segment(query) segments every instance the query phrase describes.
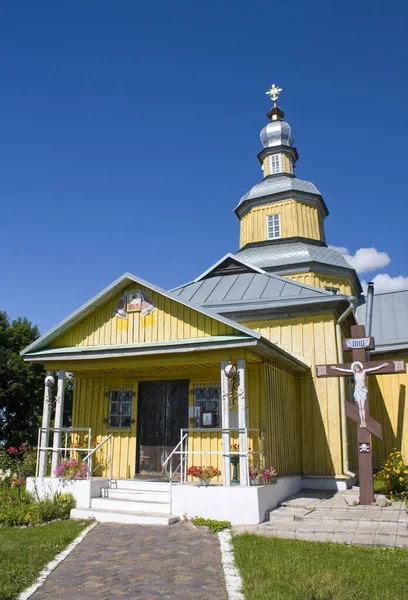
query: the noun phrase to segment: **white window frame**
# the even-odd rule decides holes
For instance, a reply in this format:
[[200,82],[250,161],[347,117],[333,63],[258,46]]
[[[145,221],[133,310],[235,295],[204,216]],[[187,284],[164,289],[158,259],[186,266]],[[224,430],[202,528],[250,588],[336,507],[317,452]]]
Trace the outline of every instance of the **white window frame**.
[[273,214],[271,215],[267,215],[266,219],[267,239],[277,239],[281,238],[281,229],[280,214]]
[[273,154],[269,156],[270,160],[270,172],[271,174],[275,174],[283,172],[282,165],[282,158],[280,154]]

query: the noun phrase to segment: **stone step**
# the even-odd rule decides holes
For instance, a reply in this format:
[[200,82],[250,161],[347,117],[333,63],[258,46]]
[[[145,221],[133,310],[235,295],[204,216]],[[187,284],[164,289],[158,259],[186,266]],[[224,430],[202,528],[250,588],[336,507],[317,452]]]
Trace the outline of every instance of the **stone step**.
[[124,489],[128,490],[149,491],[170,491],[170,482],[161,482],[141,480],[129,479],[111,479],[109,486],[110,489]]
[[162,502],[158,502],[154,501],[146,502],[134,500],[129,500],[114,498],[99,498],[91,498],[91,508],[107,510],[122,511],[144,513],[157,513],[161,514],[169,512],[170,505],[168,501]]
[[125,500],[131,500],[149,502],[169,502],[170,496],[170,491],[160,489],[155,491],[135,489],[127,489],[101,488],[101,497],[106,498],[113,498]]
[[92,508],[85,508],[83,509],[72,509],[70,515],[72,519],[94,519],[100,522],[106,522],[130,524],[149,525],[170,525],[179,521],[180,520],[179,516],[159,513],[148,513],[128,512],[117,510],[108,510]]

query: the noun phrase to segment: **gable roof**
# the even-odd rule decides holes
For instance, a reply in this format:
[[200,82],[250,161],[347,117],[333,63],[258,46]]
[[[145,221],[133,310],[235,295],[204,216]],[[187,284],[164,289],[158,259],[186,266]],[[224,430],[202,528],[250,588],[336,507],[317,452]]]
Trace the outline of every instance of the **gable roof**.
[[264,274],[265,271],[254,265],[231,253],[228,253],[220,259],[195,279],[194,283],[210,276],[225,274],[244,272],[254,272]]
[[[223,312],[279,306],[288,306],[292,304],[305,304],[343,298],[325,290],[306,285],[274,274],[265,272],[260,269],[256,270],[250,269],[246,272],[240,272],[232,274],[216,274],[218,262],[195,281],[176,288],[171,291],[172,296],[210,310],[212,315],[216,311]],[[240,263],[246,265],[245,260]]]
[[[379,294],[374,294],[373,305],[372,334],[375,340],[375,352],[380,352],[400,350],[408,348],[408,290],[401,290],[403,291],[390,292]],[[366,310],[366,304],[364,299],[363,303],[359,305],[356,311],[356,318],[359,324],[365,324]]]
[[248,336],[257,339],[262,337],[259,333],[220,315],[209,312],[204,308],[191,303],[185,299],[176,297],[172,294],[161,288],[129,273],[125,273],[100,292],[39,338],[23,350],[21,351],[21,355],[26,355],[32,351],[42,349],[94,311],[119,292],[125,290],[128,285],[135,283],[154,291],[166,297],[233,328]]

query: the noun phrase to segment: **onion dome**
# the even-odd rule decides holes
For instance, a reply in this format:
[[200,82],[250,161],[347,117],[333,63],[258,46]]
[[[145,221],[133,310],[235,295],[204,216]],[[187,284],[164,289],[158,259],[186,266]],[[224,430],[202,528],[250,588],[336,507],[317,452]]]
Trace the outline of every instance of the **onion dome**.
[[264,148],[268,148],[278,146],[293,146],[294,138],[290,125],[287,122],[280,120],[270,121],[261,131],[260,138]]

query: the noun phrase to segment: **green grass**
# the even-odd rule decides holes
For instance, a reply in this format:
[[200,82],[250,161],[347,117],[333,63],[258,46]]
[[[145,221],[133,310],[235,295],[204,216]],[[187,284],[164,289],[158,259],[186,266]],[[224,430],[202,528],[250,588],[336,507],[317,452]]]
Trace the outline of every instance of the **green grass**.
[[264,537],[250,534],[232,536],[236,562],[243,580],[243,591],[247,600],[396,600],[408,598],[408,551],[396,549],[366,548],[355,546]]
[[19,593],[34,583],[39,573],[49,561],[50,561],[82,532],[85,526],[73,521],[62,521],[41,527],[25,528],[26,529],[4,527],[0,529],[0,600],[14,600]]

